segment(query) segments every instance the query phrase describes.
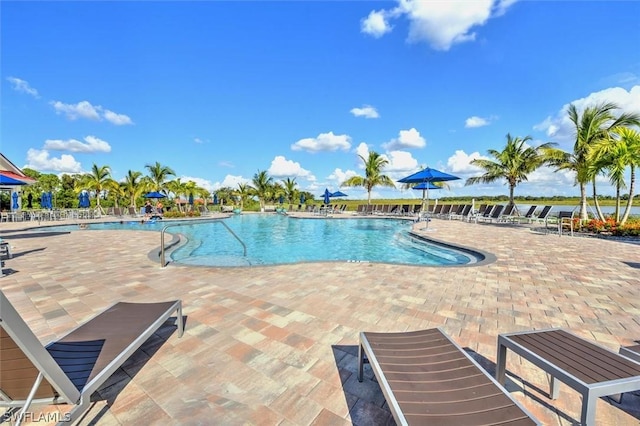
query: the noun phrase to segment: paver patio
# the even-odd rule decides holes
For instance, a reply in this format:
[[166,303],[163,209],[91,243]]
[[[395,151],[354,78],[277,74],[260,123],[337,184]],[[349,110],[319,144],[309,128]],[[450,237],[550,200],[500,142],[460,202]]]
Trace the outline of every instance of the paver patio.
[[[495,370],[497,334],[561,326],[616,351],[640,338],[640,245],[624,242],[536,233],[524,227],[433,220],[426,236],[491,252],[498,261],[484,266],[456,267],[428,267],[340,262],[245,268],[190,267],[171,264],[163,269],[147,255],[159,246],[158,232],[80,230],[69,233],[36,236],[22,229],[30,223],[0,224],[0,236],[12,244],[15,257],[7,262],[8,275],[0,279],[0,287],[44,344],[118,301],[159,301],[181,298],[187,318],[185,336],[179,340],[172,327],[166,327],[120,370],[102,391],[82,424],[143,424],[369,425],[393,423],[383,397],[369,368],[364,384],[356,379],[358,332],[412,330],[440,326],[491,373]],[[547,399],[548,379],[540,370],[510,354],[508,390],[546,425],[569,425],[580,417],[580,396],[563,384],[558,401]],[[624,397],[622,406],[603,398],[597,402],[598,425],[640,424],[640,397],[633,394]],[[37,408],[36,413],[64,413],[67,406]]]

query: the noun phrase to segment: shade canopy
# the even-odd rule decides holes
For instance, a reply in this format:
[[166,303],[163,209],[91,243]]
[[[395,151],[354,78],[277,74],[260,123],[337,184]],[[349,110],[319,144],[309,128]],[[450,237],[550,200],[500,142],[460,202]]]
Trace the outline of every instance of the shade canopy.
[[89,193],[85,191],[86,192],[81,192],[79,195],[79,207],[82,208],[86,208],[90,207],[90,204]]
[[12,178],[12,177],[1,174],[0,175],[0,185],[9,185],[13,186],[26,185],[29,183],[16,179]]
[[335,193],[330,194],[330,197],[345,197],[348,195],[340,191],[333,192]]
[[145,198],[164,198],[167,196],[157,191],[153,191],[148,193],[143,196]]
[[437,182],[456,180],[461,178],[428,167],[426,168],[406,177],[399,180],[398,182],[405,183]]
[[304,194],[300,194],[300,204],[304,204],[306,200],[305,196]]
[[12,205],[12,210],[16,210],[19,209],[18,196],[17,192],[13,192],[12,197],[13,202]]

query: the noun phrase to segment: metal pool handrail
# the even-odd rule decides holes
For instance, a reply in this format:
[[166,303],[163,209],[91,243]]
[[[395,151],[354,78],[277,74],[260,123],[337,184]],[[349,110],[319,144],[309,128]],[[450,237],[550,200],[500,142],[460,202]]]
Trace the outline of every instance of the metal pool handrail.
[[[161,267],[166,267],[165,258],[165,247],[164,240],[165,232],[168,228],[176,226],[182,226],[186,223],[174,223],[165,226],[161,232],[161,238],[160,259]],[[243,247],[243,254],[245,258],[247,255],[247,249],[246,245],[228,225],[224,221],[217,219],[218,220],[206,221],[201,221],[197,222],[198,224],[209,223],[219,223],[223,225],[232,235],[237,240],[238,240]]]

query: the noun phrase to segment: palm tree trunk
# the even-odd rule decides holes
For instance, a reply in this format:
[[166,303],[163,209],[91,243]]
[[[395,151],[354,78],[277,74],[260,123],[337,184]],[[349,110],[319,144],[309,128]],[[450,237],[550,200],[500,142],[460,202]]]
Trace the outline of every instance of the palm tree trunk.
[[616,186],[616,196],[615,211],[614,215],[616,223],[619,222],[620,218],[620,192],[621,188],[619,182]]
[[587,211],[587,203],[586,190],[586,186],[584,183],[580,183],[580,191],[581,197],[580,210],[580,214],[581,221],[586,221],[588,220]]
[[601,210],[598,197],[597,198],[596,184],[595,177],[592,181],[592,185],[593,195],[594,204],[599,220],[603,221],[605,220],[604,215]]
[[509,205],[514,205],[514,195],[515,185],[510,185],[509,188]]
[[629,191],[629,196],[625,210],[620,225],[624,225],[626,222],[630,214],[631,208],[633,204],[634,189],[635,183],[635,167],[631,164],[630,180]]

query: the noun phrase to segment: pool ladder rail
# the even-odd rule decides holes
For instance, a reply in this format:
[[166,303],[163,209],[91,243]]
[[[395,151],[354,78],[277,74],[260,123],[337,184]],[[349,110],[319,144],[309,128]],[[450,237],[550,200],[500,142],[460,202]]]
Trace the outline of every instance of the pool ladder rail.
[[[165,233],[168,228],[178,226],[184,226],[186,223],[172,223],[174,224],[169,224],[164,227],[161,232],[160,253],[160,261],[161,267],[165,267],[168,264],[165,260]],[[205,221],[199,221],[196,223],[190,223],[190,225],[196,224],[211,223],[219,223],[224,226],[233,237],[242,245],[243,249],[243,256],[246,257],[247,255],[247,249],[246,245],[230,227],[222,220],[218,219],[219,220]]]

